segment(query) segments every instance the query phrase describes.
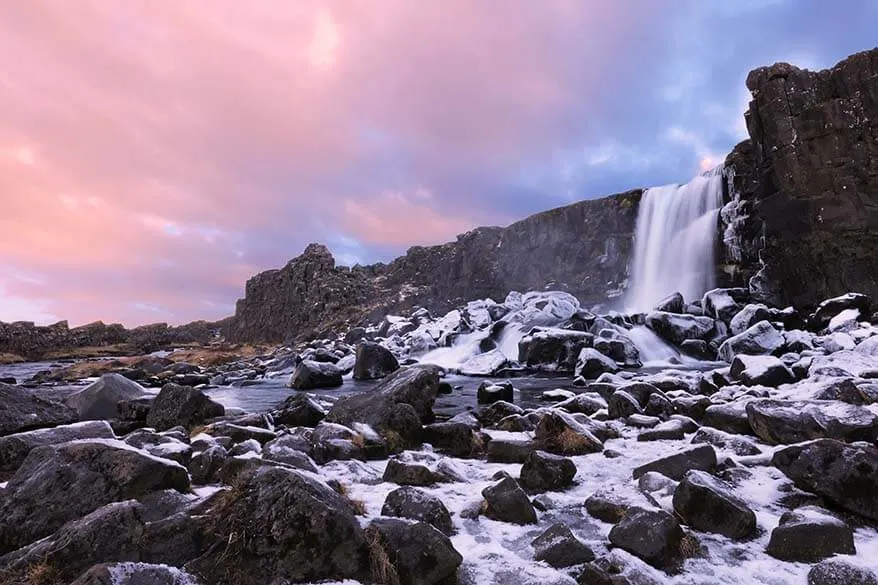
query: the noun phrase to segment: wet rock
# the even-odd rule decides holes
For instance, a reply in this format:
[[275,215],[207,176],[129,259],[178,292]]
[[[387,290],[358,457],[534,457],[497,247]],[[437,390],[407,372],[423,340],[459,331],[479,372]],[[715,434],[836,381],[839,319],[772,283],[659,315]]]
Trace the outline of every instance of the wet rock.
[[808,320],[808,324],[811,329],[815,331],[819,331],[827,328],[831,320],[844,311],[855,310],[861,315],[865,317],[871,313],[872,298],[867,295],[856,293],[849,293],[844,295],[830,299],[825,300],[819,304],[817,308]]
[[73,581],[73,585],[180,585],[197,582],[193,576],[180,569],[166,565],[124,562],[95,565]]
[[716,467],[717,463],[716,453],[711,445],[702,445],[658,459],[635,468],[632,476],[637,479],[649,471],[655,471],[680,482],[689,470],[713,471]]
[[747,386],[761,385],[775,388],[784,384],[796,382],[796,377],[790,368],[785,365],[780,359],[772,356],[759,356],[737,355],[732,361],[730,373],[733,379]]
[[469,458],[481,456],[485,450],[485,441],[481,434],[475,431],[469,426],[463,423],[445,422],[423,426],[423,441],[432,445],[436,449],[454,457]]
[[856,554],[853,530],[842,521],[817,507],[808,506],[784,513],[777,528],[773,529],[767,549],[767,553],[776,558],[791,562],[817,562],[837,554]]
[[672,419],[662,423],[651,429],[642,432],[638,435],[637,440],[642,441],[673,440],[682,440],[687,430],[688,426],[683,420]]
[[522,525],[533,524],[537,523],[537,514],[526,493],[514,479],[507,477],[499,482],[484,489],[482,493],[486,503],[484,513],[486,517],[499,521]]
[[723,289],[719,288],[706,292],[702,298],[702,304],[705,314],[719,320],[727,323],[731,321],[736,314],[740,311],[741,305],[749,300],[750,294],[748,289],[738,288]]
[[[193,451],[191,446],[177,438],[156,433],[146,429],[140,429],[129,434],[122,440],[127,444],[144,451],[154,456],[172,460],[184,466],[188,465]],[[187,441],[189,437],[184,437]]]
[[189,428],[204,424],[210,419],[222,416],[225,412],[224,407],[208,398],[202,391],[186,386],[182,386],[171,383],[164,386],[154,401],[147,418],[147,424],[159,431],[163,431],[178,426]]
[[282,435],[277,438],[267,443],[262,447],[261,452],[263,459],[270,461],[275,461],[297,469],[318,473],[318,469],[315,463],[311,458],[308,453],[310,449],[302,449],[303,445],[300,438],[290,435]]
[[66,405],[36,397],[31,390],[15,386],[0,384],[0,403],[3,407],[0,411],[0,436],[32,430],[77,422],[78,418],[77,413]]
[[486,407],[481,409],[478,414],[478,418],[486,427],[490,427],[496,424],[501,420],[510,416],[517,415],[523,415],[525,410],[505,400],[501,400],[491,404]]
[[401,585],[442,585],[456,581],[457,571],[463,560],[462,556],[456,551],[448,537],[429,524],[422,522],[412,523],[402,520],[387,518],[381,518],[372,521],[366,532],[372,567],[379,569],[372,576],[377,582],[394,583]]
[[838,558],[823,561],[811,568],[808,574],[808,585],[878,585],[878,576],[872,571],[862,566],[857,565],[847,560]]
[[384,481],[407,486],[430,486],[436,483],[442,479],[426,466],[415,463],[400,460],[396,458],[393,458],[388,461],[383,477]]
[[832,401],[800,401],[756,400],[748,403],[746,407],[749,423],[755,434],[768,443],[777,444],[791,444],[818,438],[830,438],[848,442],[863,441],[875,441],[878,437],[878,415],[863,407]]
[[564,568],[593,561],[595,557],[594,552],[584,543],[576,537],[566,525],[557,523],[548,528],[531,542],[534,549],[534,561],[545,562],[550,566],[556,568]]
[[587,379],[595,379],[606,372],[613,373],[618,372],[619,368],[616,362],[593,348],[586,348],[581,350],[577,360],[575,372],[577,375]]
[[118,404],[123,401],[133,400],[145,396],[145,391],[143,387],[119,374],[112,373],[104,375],[98,380],[84,389],[68,397],[65,401],[67,405],[75,410],[80,420],[102,420],[119,418],[119,411]]
[[749,401],[740,401],[731,403],[712,405],[707,407],[701,422],[705,426],[712,427],[732,434],[743,435],[753,435],[754,433],[750,425],[749,419],[746,408]]
[[761,321],[772,321],[772,316],[767,306],[760,304],[748,304],[732,318],[729,324],[729,329],[732,335],[737,335],[744,332],[752,326]]
[[477,400],[479,404],[491,404],[502,401],[508,403],[514,402],[514,389],[511,383],[494,383],[484,382],[477,388]]
[[707,361],[711,361],[716,359],[716,352],[713,350],[708,342],[700,339],[686,339],[680,345],[680,349],[686,354],[697,359]]
[[0,437],[0,478],[15,472],[24,461],[31,450],[41,446],[57,444],[80,439],[114,439],[115,435],[109,424],[104,421],[90,421],[51,428],[24,432]]
[[562,455],[581,455],[603,451],[603,443],[590,430],[580,423],[571,415],[557,410],[545,413],[536,428],[534,436],[535,441],[542,449],[551,453]]
[[654,311],[679,314],[684,312],[685,306],[685,300],[681,293],[676,292],[661,300],[654,308]]
[[592,347],[594,336],[588,332],[553,328],[536,328],[521,339],[519,343],[519,361],[529,368],[540,371],[572,373],[575,369],[578,357],[583,349]]
[[718,357],[730,364],[738,354],[751,355],[770,355],[783,348],[785,341],[784,336],[767,321],[761,321],[739,334],[729,338],[721,344],[718,350]]
[[383,378],[399,369],[399,364],[395,356],[386,348],[377,343],[371,342],[363,342],[357,347],[356,356],[356,362],[353,371],[353,378],[356,380],[373,380]]
[[468,376],[492,376],[508,365],[509,361],[503,353],[498,349],[494,349],[472,357],[465,361],[459,368],[461,374]]
[[229,456],[226,450],[222,446],[216,445],[201,452],[197,453],[192,457],[188,466],[192,482],[199,485],[205,485],[218,482],[220,473],[227,461]]
[[119,441],[92,439],[34,448],[8,483],[0,504],[0,553],[20,547],[52,533],[66,522],[83,516],[108,503],[138,497],[157,490],[172,489],[185,492],[190,489],[189,476],[185,468],[171,461],[150,456]]
[[636,557],[621,549],[614,549],[607,554],[586,565],[578,580],[579,585],[661,585],[666,581],[663,577],[655,574],[654,570]]
[[428,523],[447,536],[451,536],[455,533],[450,513],[440,499],[423,490],[412,487],[401,487],[390,492],[386,498],[381,511],[382,516],[406,518],[411,520]]
[[629,510],[636,508],[648,508],[656,503],[639,491],[627,489],[618,489],[614,487],[599,491],[589,497],[585,502],[586,511],[593,517],[607,523],[616,524],[627,515]]
[[684,341],[690,339],[699,339],[706,340],[714,330],[715,325],[714,320],[708,317],[699,317],[688,315],[654,311],[646,315],[646,325],[658,335],[672,344],[679,345]]
[[576,466],[570,459],[541,451],[535,451],[526,458],[521,469],[520,484],[527,490],[534,492],[562,490],[572,485],[577,471]]
[[498,430],[512,432],[526,432],[535,430],[535,425],[530,418],[518,415],[513,415],[503,419],[491,428]]
[[[285,580],[296,582],[357,578],[368,563],[364,535],[349,503],[327,485],[302,472],[274,467],[263,467],[245,474],[239,480],[238,488],[219,500],[209,513],[218,545],[186,566],[205,583],[231,582],[246,585],[258,585]],[[236,538],[245,526],[249,538]]]
[[528,440],[510,440],[492,439],[487,446],[487,459],[489,462],[512,463],[523,463],[531,453],[538,449],[538,445],[534,441]]
[[218,422],[210,425],[206,431],[216,436],[222,436],[230,438],[233,443],[240,443],[251,439],[263,444],[273,440],[277,437],[276,433],[267,429],[259,427],[238,425],[230,422]]
[[706,427],[701,427],[692,438],[691,442],[694,444],[706,443],[720,449],[729,450],[740,456],[748,456],[757,455],[762,452],[755,443],[745,437],[725,432],[714,428]]
[[298,390],[309,390],[323,388],[333,388],[343,385],[342,370],[332,363],[321,362],[305,360],[297,364],[288,382],[288,387]]
[[753,536],[757,529],[755,512],[744,501],[735,495],[731,486],[702,471],[693,470],[686,473],[674,493],[673,502],[674,512],[688,525],[699,531],[717,533],[735,539],[743,539]]
[[556,406],[565,410],[571,413],[579,413],[587,415],[591,415],[602,409],[608,408],[607,402],[599,394],[591,392],[587,392],[572,397],[557,404]]
[[282,404],[272,412],[272,417],[276,425],[284,425],[290,427],[316,427],[326,416],[327,412],[317,401],[305,394],[294,394],[284,400]]
[[775,452],[771,463],[789,477],[799,488],[819,495],[842,508],[872,520],[878,520],[878,449],[872,446],[849,445],[832,439],[821,439],[807,443],[786,447]]
[[672,515],[660,510],[647,510],[634,508],[617,524],[613,527],[609,534],[609,540],[615,546],[636,556],[652,566],[670,573],[678,572],[682,564],[684,556],[682,552],[684,533],[679,523]]

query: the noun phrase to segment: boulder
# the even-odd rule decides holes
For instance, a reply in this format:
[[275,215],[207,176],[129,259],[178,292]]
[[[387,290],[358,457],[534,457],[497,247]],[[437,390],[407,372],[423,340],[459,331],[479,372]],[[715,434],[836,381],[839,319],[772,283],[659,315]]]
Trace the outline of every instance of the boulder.
[[705,315],[709,316],[726,323],[730,322],[736,314],[740,311],[742,303],[746,303],[750,297],[749,289],[739,288],[722,289],[718,288],[705,293],[702,298],[702,305]]
[[757,528],[755,512],[745,502],[734,494],[732,487],[704,471],[693,470],[686,473],[674,492],[673,501],[674,512],[688,525],[697,530],[721,534],[734,539],[744,539],[755,535]]
[[109,424],[104,421],[89,421],[45,429],[24,432],[0,437],[0,479],[16,471],[26,458],[30,451],[41,446],[57,444],[80,439],[115,439],[115,435]]
[[773,444],[792,444],[812,439],[827,438],[849,442],[878,440],[878,416],[868,409],[863,407],[836,401],[788,401],[765,399],[748,402],[746,410],[750,426],[760,439]]
[[535,328],[521,339],[518,346],[519,352],[519,362],[532,370],[565,373],[573,373],[575,369],[577,360],[582,350],[593,345],[594,336],[589,332],[552,328]]
[[616,362],[593,348],[585,348],[581,350],[577,360],[575,371],[577,375],[587,379],[597,379],[601,374],[618,372],[619,368]]
[[855,564],[849,560],[837,558],[823,561],[812,567],[808,574],[808,585],[878,585],[878,575],[868,568]]
[[685,307],[685,301],[683,296],[680,292],[676,292],[661,300],[654,308],[654,311],[679,314],[684,313]]
[[557,407],[565,410],[570,413],[580,413],[590,416],[599,411],[608,407],[606,400],[598,394],[593,392],[587,392],[572,397],[556,404]]
[[718,349],[718,357],[730,364],[738,354],[753,355],[768,355],[773,354],[784,347],[785,341],[783,334],[776,329],[767,321],[760,321],[743,332],[733,336],[723,342]]
[[77,413],[66,405],[37,397],[30,389],[0,383],[0,436],[18,433],[35,429],[45,428],[77,422],[78,418]]
[[607,401],[608,416],[612,419],[625,418],[636,414],[640,414],[643,412],[637,400],[632,395],[625,391],[620,389],[613,393]]
[[387,377],[370,390],[342,397],[333,406],[326,418],[327,421],[349,426],[355,423],[366,423],[381,434],[395,433],[407,447],[420,445],[422,424],[428,424],[434,421],[433,405],[437,396],[439,383],[439,369],[434,366],[424,365],[403,368]]
[[363,342],[357,347],[356,356],[356,360],[353,371],[353,378],[356,380],[373,380],[383,378],[399,369],[399,364],[396,358],[388,349],[377,343],[371,342]]
[[837,554],[856,554],[853,530],[841,520],[818,507],[807,506],[783,514],[778,527],[773,530],[766,550],[768,554],[781,560],[792,562],[817,562]]
[[423,441],[430,444],[436,449],[454,457],[467,458],[478,457],[484,454],[485,446],[485,440],[482,435],[464,423],[456,422],[442,422],[423,426]]
[[772,321],[772,316],[767,306],[760,304],[748,304],[732,318],[729,324],[729,329],[732,335],[737,335],[744,332],[752,326],[761,321]]
[[864,318],[871,314],[871,309],[872,299],[868,295],[857,293],[849,293],[841,296],[825,300],[819,304],[815,311],[810,316],[808,320],[808,324],[811,329],[815,331],[820,331],[827,328],[831,320],[844,311],[855,310]]
[[662,585],[666,582],[666,578],[638,558],[621,549],[613,549],[607,554],[586,565],[578,581],[581,585]]
[[878,519],[878,448],[864,445],[850,445],[831,439],[820,439],[812,442],[786,447],[775,452],[771,463],[789,477],[798,488],[818,494],[839,507],[874,521]]
[[701,317],[657,311],[654,311],[646,315],[645,324],[660,337],[673,344],[679,345],[684,341],[690,339],[698,339],[707,340],[714,330],[715,324],[714,319],[707,317]]
[[480,404],[491,404],[502,401],[508,403],[514,402],[514,388],[510,382],[495,384],[497,383],[482,382],[477,389],[477,402]]
[[633,470],[633,478],[638,479],[647,472],[654,471],[680,482],[689,470],[698,470],[710,472],[716,468],[717,464],[716,453],[711,445],[701,445],[647,463],[638,467]]
[[526,493],[512,477],[506,477],[498,483],[487,487],[481,492],[485,500],[484,514],[489,518],[499,521],[522,525],[537,524],[537,514]]
[[558,523],[551,526],[534,539],[531,543],[534,549],[534,560],[546,563],[553,568],[564,568],[590,562],[595,559],[595,554],[588,546],[576,537],[566,525]]
[[192,483],[199,485],[205,485],[218,482],[220,478],[220,474],[229,458],[228,452],[221,445],[215,445],[201,452],[195,454],[191,459],[188,467]]
[[104,375],[98,380],[82,390],[68,397],[65,401],[67,405],[75,410],[80,420],[101,420],[120,418],[119,403],[144,397],[146,393],[144,388],[137,383],[119,374],[110,373]]
[[396,489],[388,494],[381,511],[381,515],[386,516],[404,518],[415,521],[428,523],[447,536],[452,536],[455,531],[450,513],[440,499],[421,489],[406,486]]
[[706,443],[720,449],[731,451],[736,455],[741,456],[751,456],[760,454],[761,450],[754,442],[747,438],[739,435],[729,433],[710,427],[700,427],[690,441],[694,444],[699,444]]
[[379,518],[371,522],[366,532],[374,581],[381,583],[394,583],[400,585],[443,585],[457,581],[457,571],[464,559],[454,548],[448,537],[426,522],[412,522],[390,518]]
[[387,463],[383,477],[384,481],[406,486],[429,486],[434,484],[442,479],[426,466],[411,462],[401,460],[396,458],[391,458]]
[[[365,538],[350,503],[342,496],[313,476],[297,471],[275,467],[262,467],[241,475],[237,488],[219,498],[208,513],[218,544],[196,560],[188,564],[187,568],[205,583],[234,583],[244,585],[261,585],[282,580],[293,582],[354,579],[360,576],[368,562]],[[247,539],[239,537],[246,526]]]
[[541,451],[534,451],[524,461],[520,475],[520,484],[527,490],[532,492],[553,491],[562,490],[572,485],[577,471],[576,466],[570,459]]
[[609,539],[613,545],[634,555],[654,567],[670,573],[678,573],[684,559],[683,548],[685,535],[678,521],[670,514],[661,510],[649,510],[632,508],[622,520],[610,530]]
[[794,383],[797,379],[792,370],[776,357],[763,355],[753,356],[741,354],[734,357],[731,364],[730,374],[733,380],[737,381],[746,386],[762,385],[775,388],[784,384]]
[[332,363],[305,360],[297,364],[288,382],[288,387],[298,390],[309,390],[323,388],[333,388],[343,385],[343,374],[342,370]]
[[533,441],[529,440],[516,440],[494,439],[488,443],[486,456],[489,462],[510,463],[516,463],[523,464],[529,455],[538,449],[538,445]]
[[750,400],[740,400],[731,403],[710,405],[705,410],[701,421],[703,425],[721,430],[731,434],[742,435],[754,435],[746,410],[746,406]]
[[52,533],[66,522],[79,518],[108,503],[139,497],[154,491],[169,489],[185,492],[190,489],[190,480],[186,469],[175,462],[150,456],[119,441],[92,439],[39,447],[32,450],[7,485],[0,503],[0,554],[20,547]]
[[299,393],[288,397],[284,401],[279,407],[272,412],[272,417],[276,425],[283,425],[289,427],[315,427],[326,417],[327,411],[315,400],[306,394]]
[[480,410],[477,416],[481,423],[487,427],[491,427],[503,419],[513,415],[524,415],[524,410],[508,401],[504,400],[499,400]]
[[182,386],[172,383],[164,385],[154,401],[147,417],[147,424],[160,432],[178,426],[188,428],[203,425],[211,419],[223,416],[225,412],[224,407],[210,399],[201,391],[188,386]]
[[193,576],[183,570],[165,565],[140,563],[122,562],[95,565],[73,581],[73,585],[178,585],[195,584],[196,580]]
[[654,501],[643,493],[631,488],[619,486],[613,486],[606,489],[600,490],[586,499],[585,508],[589,515],[604,522],[615,524],[622,520],[627,515],[629,510],[637,508],[648,508],[655,505]]
[[603,451],[603,443],[585,426],[579,422],[571,415],[558,410],[552,410],[544,414],[538,424],[534,434],[535,442],[545,451],[560,455],[581,455]]
[[492,376],[508,365],[509,361],[503,352],[498,349],[492,349],[492,350],[479,354],[468,359],[460,366],[459,370],[462,375],[469,376]]

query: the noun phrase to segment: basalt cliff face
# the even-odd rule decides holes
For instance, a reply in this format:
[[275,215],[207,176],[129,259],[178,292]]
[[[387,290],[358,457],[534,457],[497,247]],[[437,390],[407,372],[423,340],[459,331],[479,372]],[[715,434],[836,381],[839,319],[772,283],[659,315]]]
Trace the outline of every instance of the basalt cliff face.
[[418,305],[433,311],[446,310],[468,300],[489,297],[501,300],[511,290],[541,290],[547,288],[569,291],[587,303],[598,303],[620,289],[624,282],[641,191],[637,190],[601,199],[584,201],[537,214],[504,228],[490,227],[475,229],[444,245],[411,248],[405,255],[388,264],[349,268],[336,266],[333,257],[325,247],[314,243],[282,269],[261,273],[247,282],[245,297],[238,302],[236,314],[227,331],[229,340],[277,342],[305,338],[335,329],[342,324],[355,324]]
[[853,290],[875,295],[878,291],[878,48],[851,56],[829,70],[813,72],[782,63],[753,70],[746,80],[753,97],[746,118],[750,139],[738,145],[725,162],[731,177],[731,202],[723,212],[725,240],[733,244],[726,250],[724,271],[735,281],[748,282],[765,298],[777,304],[810,307],[822,299]]

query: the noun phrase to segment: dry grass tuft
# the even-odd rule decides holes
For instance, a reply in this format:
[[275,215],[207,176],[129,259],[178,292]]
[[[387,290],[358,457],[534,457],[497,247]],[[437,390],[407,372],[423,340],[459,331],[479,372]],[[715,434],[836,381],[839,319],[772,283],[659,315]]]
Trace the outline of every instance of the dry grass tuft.
[[366,541],[369,553],[371,574],[373,580],[377,583],[383,585],[400,585],[400,581],[398,573],[386,550],[384,549],[380,533],[375,528],[370,528],[365,531]]
[[680,550],[684,558],[690,558],[700,556],[703,551],[700,543],[692,534],[685,534],[680,545]]
[[591,443],[588,438],[580,434],[569,428],[567,428],[554,438],[552,442],[556,449],[563,454],[579,454],[590,450]]

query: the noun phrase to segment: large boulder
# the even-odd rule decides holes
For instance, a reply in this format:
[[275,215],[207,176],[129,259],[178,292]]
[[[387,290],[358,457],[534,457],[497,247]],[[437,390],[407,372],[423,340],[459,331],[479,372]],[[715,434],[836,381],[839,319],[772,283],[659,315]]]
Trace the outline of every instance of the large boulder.
[[145,397],[146,392],[144,388],[137,383],[117,373],[105,374],[98,380],[84,389],[68,397],[65,402],[69,406],[75,410],[80,420],[103,420],[120,418],[119,403]]
[[836,401],[788,401],[766,399],[747,402],[746,409],[749,423],[754,433],[764,441],[774,444],[793,444],[812,439],[829,438],[849,442],[878,440],[878,416],[867,408]]
[[537,514],[527,495],[515,479],[507,477],[499,482],[485,488],[482,492],[485,501],[484,514],[490,519],[522,525],[537,524]]
[[272,417],[276,425],[284,425],[288,427],[316,427],[326,416],[327,412],[316,400],[304,393],[297,393],[285,399],[272,413]]
[[381,433],[392,432],[399,436],[406,445],[420,444],[422,424],[433,423],[434,415],[432,408],[438,393],[439,381],[439,370],[436,366],[424,365],[404,368],[392,374],[370,390],[340,398],[332,408],[326,418],[327,421],[350,426],[356,423],[365,423]]
[[532,492],[537,492],[551,490],[562,490],[572,485],[577,471],[576,466],[573,461],[567,458],[540,451],[535,451],[526,458],[523,464],[520,475],[520,483],[526,489]]
[[661,510],[649,510],[634,508],[617,524],[610,531],[609,540],[615,546],[636,556],[652,566],[670,573],[678,573],[684,559],[683,549],[685,533],[677,520],[670,514]]
[[816,562],[830,557],[836,554],[856,554],[853,530],[841,520],[818,507],[807,506],[783,514],[778,527],[773,530],[766,550],[772,557],[791,562]]
[[862,445],[850,445],[831,439],[821,439],[812,442],[786,447],[775,452],[772,458],[772,464],[783,472],[801,489],[821,495],[837,506],[872,520],[878,520],[878,447]]
[[343,385],[343,373],[341,369],[334,364],[309,360],[304,360],[297,364],[288,382],[288,387],[298,390],[309,390],[323,388],[333,388]]
[[587,332],[553,328],[536,328],[521,339],[518,346],[519,354],[519,362],[529,368],[542,371],[572,373],[575,369],[577,360],[582,350],[592,346],[594,338],[592,334]]
[[448,537],[429,524],[422,522],[413,523],[403,520],[388,518],[381,518],[372,521],[366,531],[374,581],[381,583],[394,583],[400,585],[442,585],[457,582],[457,571],[464,558],[454,548]]
[[757,323],[761,321],[770,321],[772,316],[767,306],[763,304],[748,304],[732,318],[729,324],[729,329],[732,335],[738,335]]
[[736,314],[740,311],[742,303],[746,303],[751,295],[747,289],[739,288],[722,289],[718,288],[705,293],[702,298],[702,305],[704,314],[726,323],[730,322]]
[[767,321],[760,321],[743,332],[729,338],[722,343],[718,350],[718,357],[730,364],[737,354],[755,355],[770,355],[784,347],[785,341],[783,334]]
[[676,345],[680,345],[683,341],[691,339],[699,339],[706,340],[713,333],[715,326],[714,319],[707,317],[700,317],[689,315],[657,311],[653,311],[646,316],[646,325],[662,338]]
[[108,503],[139,497],[163,489],[173,489],[183,492],[190,490],[190,480],[186,469],[175,462],[154,457],[118,441],[93,439],[34,448],[8,483],[0,503],[0,553],[20,547],[52,533],[66,522],[83,516]]
[[116,439],[115,435],[109,424],[104,421],[87,421],[57,427],[24,432],[0,437],[0,478],[15,471],[23,463],[30,451],[38,447],[82,439]]
[[163,431],[178,426],[189,428],[205,424],[210,419],[223,416],[225,412],[224,407],[210,399],[200,390],[187,386],[182,386],[172,383],[164,385],[153,403],[146,420],[147,424],[159,431]]
[[620,368],[615,361],[593,348],[583,348],[578,356],[575,371],[577,375],[587,379],[597,379],[601,374],[618,372]]
[[674,492],[673,503],[674,512],[688,525],[697,530],[721,534],[730,538],[743,539],[754,535],[757,529],[756,516],[752,509],[741,499],[735,495],[732,487],[706,472],[693,470],[686,473]]
[[808,322],[809,327],[816,331],[820,331],[827,328],[833,318],[845,311],[856,310],[864,319],[871,314],[872,299],[868,295],[857,293],[846,293],[848,294],[825,300],[819,304],[814,312],[810,316]]
[[76,422],[78,418],[76,411],[65,405],[35,396],[31,390],[17,386],[0,383],[0,436],[36,429],[68,424]]
[[753,386],[757,385],[775,387],[795,382],[796,377],[791,369],[775,356],[753,356],[741,354],[734,357],[731,364],[730,373],[732,379],[746,386]]
[[545,451],[560,455],[583,455],[603,451],[603,443],[592,431],[578,421],[571,415],[565,412],[553,409],[542,416],[535,431],[534,438],[537,444]]
[[363,342],[357,347],[356,356],[356,360],[353,371],[353,378],[356,380],[373,380],[383,378],[399,369],[399,364],[396,358],[388,349],[377,343],[373,342]]
[[492,349],[489,351],[478,354],[469,358],[460,366],[459,370],[462,375],[471,376],[490,376],[494,375],[509,364],[509,360],[503,352],[498,349]]
[[578,581],[581,585],[662,585],[667,582],[664,576],[635,556],[621,549],[613,549],[607,554],[586,565]]
[[715,450],[709,445],[701,445],[649,462],[633,469],[633,478],[638,479],[649,472],[654,471],[677,481],[681,481],[689,470],[713,471],[717,465],[717,458]]
[[405,486],[394,490],[387,495],[380,514],[384,516],[405,518],[416,521],[428,523],[447,536],[453,535],[455,531],[449,511],[439,498],[423,490],[413,487]]
[[209,513],[211,525],[219,544],[186,567],[206,583],[234,583],[244,585],[260,585],[279,581],[302,582],[358,578],[369,561],[364,536],[350,503],[341,495],[313,476],[297,471],[275,467],[262,467],[240,475],[237,488],[218,498]]
[[878,575],[870,569],[842,558],[836,558],[823,561],[812,567],[808,574],[808,585],[878,585]]
[[467,458],[481,456],[485,449],[485,441],[482,435],[464,422],[448,422],[432,423],[423,427],[423,441],[430,444],[436,449],[455,457]]
[[534,560],[546,563],[553,568],[563,568],[590,562],[595,559],[594,553],[588,546],[575,536],[566,525],[558,523],[551,526],[533,540],[531,544],[534,548]]

